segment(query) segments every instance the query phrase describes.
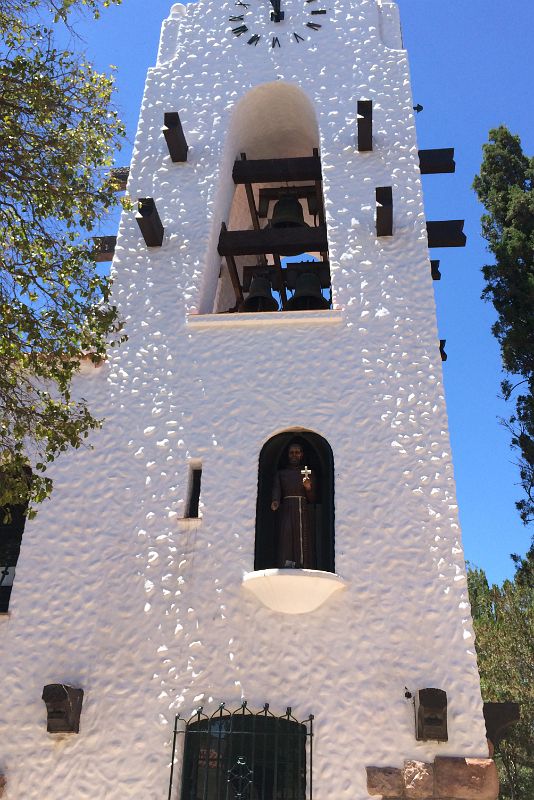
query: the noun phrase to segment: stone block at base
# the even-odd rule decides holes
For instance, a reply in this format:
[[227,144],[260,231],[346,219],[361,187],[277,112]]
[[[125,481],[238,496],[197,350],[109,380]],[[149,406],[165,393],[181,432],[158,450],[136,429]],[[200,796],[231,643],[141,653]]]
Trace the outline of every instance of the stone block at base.
[[434,773],[432,764],[414,760],[407,760],[404,762],[403,777],[404,790],[403,797],[413,800],[426,800],[434,797]]
[[398,798],[402,797],[403,786],[402,773],[400,769],[389,767],[376,767],[370,766],[366,767],[367,773],[367,788],[370,795],[380,795],[384,798]]
[[435,780],[435,792],[437,797],[448,798],[452,800],[497,800],[499,792],[499,784],[497,770],[494,762],[490,759],[462,758],[451,757],[436,757],[434,764]]
[[0,797],[2,797],[4,793],[4,791],[6,784],[6,780],[5,776],[1,775],[0,776]]

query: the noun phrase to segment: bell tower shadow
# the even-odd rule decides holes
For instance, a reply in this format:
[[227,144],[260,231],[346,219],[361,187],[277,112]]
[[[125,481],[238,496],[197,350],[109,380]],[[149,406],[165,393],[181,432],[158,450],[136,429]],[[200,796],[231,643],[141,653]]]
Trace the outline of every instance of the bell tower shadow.
[[317,556],[316,569],[335,573],[334,512],[334,463],[332,449],[326,440],[318,434],[310,431],[287,431],[276,435],[267,441],[260,452],[259,461],[256,521],[254,570],[259,570],[278,567],[277,554],[279,513],[271,510],[272,485],[276,472],[286,465],[287,450],[290,443],[297,442],[303,447],[304,455],[303,464],[309,467],[315,476],[317,485],[315,503],[310,507],[315,533],[315,548]]

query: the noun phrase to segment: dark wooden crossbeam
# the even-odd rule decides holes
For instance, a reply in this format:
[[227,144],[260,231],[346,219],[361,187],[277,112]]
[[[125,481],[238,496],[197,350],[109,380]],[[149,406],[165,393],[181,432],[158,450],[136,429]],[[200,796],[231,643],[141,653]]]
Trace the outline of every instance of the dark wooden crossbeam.
[[322,180],[320,156],[316,156],[278,159],[242,160],[235,162],[232,175],[235,184],[272,183],[278,183],[286,181],[311,181]]
[[359,152],[372,151],[372,101],[366,100],[357,102],[357,144]]
[[445,221],[427,221],[426,225],[428,238],[428,244],[429,248],[444,247],[464,247],[466,244],[466,237],[463,232],[464,220],[449,220]]
[[443,149],[433,149],[419,150],[419,158],[421,174],[430,174],[455,173],[454,148],[445,148]]
[[94,247],[94,256],[97,263],[112,261],[115,250],[117,238],[116,236],[93,237]]
[[244,231],[238,230],[230,231],[222,229],[219,237],[218,250],[219,254],[224,256],[229,255],[236,256],[270,254],[284,256],[310,252],[327,252],[327,240],[326,225],[315,227],[277,228],[265,228],[259,231],[251,230]]

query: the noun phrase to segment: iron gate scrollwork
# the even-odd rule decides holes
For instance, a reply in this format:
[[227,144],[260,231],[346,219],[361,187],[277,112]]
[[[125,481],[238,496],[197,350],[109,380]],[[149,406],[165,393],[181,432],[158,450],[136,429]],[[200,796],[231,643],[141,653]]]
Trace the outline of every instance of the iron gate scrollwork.
[[184,736],[181,788],[180,800],[313,800],[312,765],[313,715],[301,722],[294,718],[289,707],[282,716],[273,715],[266,703],[261,712],[251,712],[245,700],[233,713],[222,704],[211,716],[204,714],[201,707],[187,721],[178,715],[175,720],[168,800],[173,800],[173,781],[178,741],[178,737]]

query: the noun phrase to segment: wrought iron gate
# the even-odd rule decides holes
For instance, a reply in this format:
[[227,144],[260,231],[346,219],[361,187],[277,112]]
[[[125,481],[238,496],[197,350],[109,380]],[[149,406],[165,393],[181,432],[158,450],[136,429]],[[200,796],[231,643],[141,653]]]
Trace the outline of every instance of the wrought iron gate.
[[190,719],[185,720],[178,715],[175,720],[171,769],[168,800],[173,800],[173,781],[180,735],[184,736],[180,800],[313,800],[312,767],[313,715],[301,723],[293,717],[289,707],[284,715],[278,716],[271,714],[268,703],[258,713],[250,712],[245,701],[233,712],[227,710],[223,702],[211,716],[205,715],[201,707]]

